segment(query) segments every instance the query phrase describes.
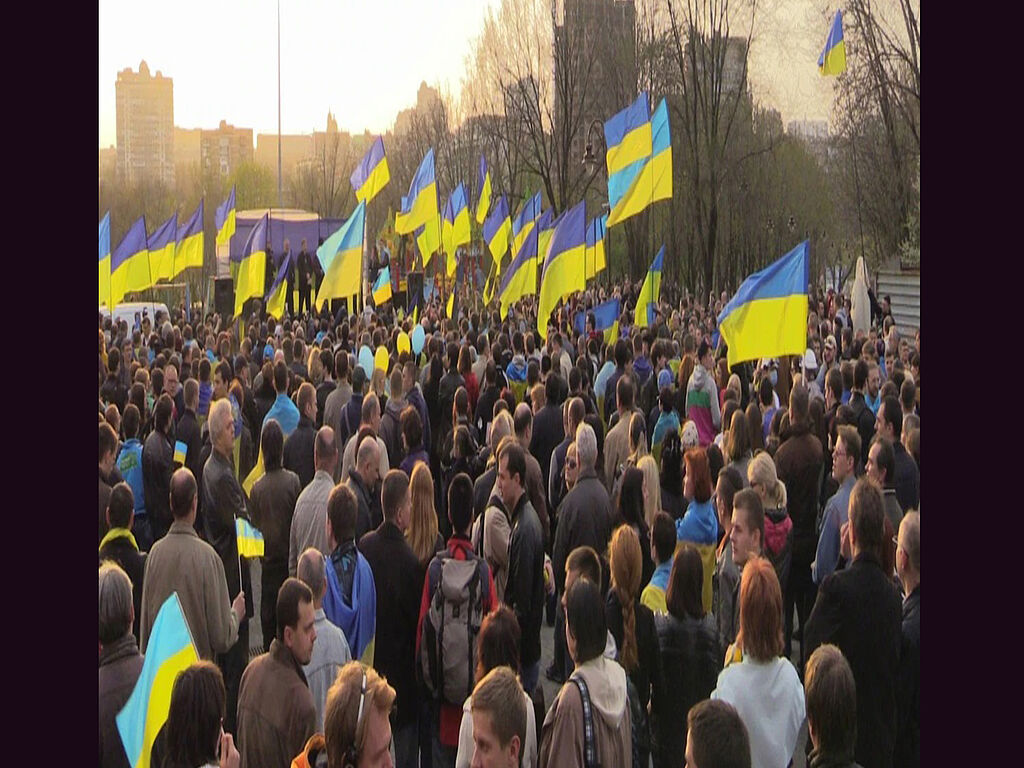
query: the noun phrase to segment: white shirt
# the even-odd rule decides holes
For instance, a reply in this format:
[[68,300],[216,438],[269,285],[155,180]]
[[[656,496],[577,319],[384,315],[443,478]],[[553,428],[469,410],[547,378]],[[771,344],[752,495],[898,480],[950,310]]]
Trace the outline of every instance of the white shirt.
[[[458,749],[454,768],[469,768],[474,754],[473,725],[471,709],[472,694],[464,701],[463,716],[460,728]],[[526,719],[527,727],[525,743],[521,749],[522,759],[521,768],[533,768],[538,765],[538,746],[536,728],[536,721],[532,699],[523,691],[523,705],[526,709]]]
[[710,698],[726,701],[736,708],[747,729],[750,740],[752,768],[786,768],[795,750],[799,733],[805,717],[805,704],[804,691],[794,667],[788,659],[778,657],[769,662],[761,662],[745,657],[743,661],[724,667],[718,678],[717,685]]

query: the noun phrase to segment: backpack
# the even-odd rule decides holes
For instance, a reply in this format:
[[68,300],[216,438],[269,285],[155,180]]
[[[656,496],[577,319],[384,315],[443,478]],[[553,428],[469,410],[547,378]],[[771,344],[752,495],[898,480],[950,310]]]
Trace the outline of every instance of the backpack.
[[435,699],[460,707],[473,690],[476,664],[476,640],[483,618],[483,593],[488,584],[487,562],[469,551],[465,560],[456,559],[449,551],[436,556],[430,563],[427,576],[430,587],[430,604],[421,629],[419,666],[426,687]]

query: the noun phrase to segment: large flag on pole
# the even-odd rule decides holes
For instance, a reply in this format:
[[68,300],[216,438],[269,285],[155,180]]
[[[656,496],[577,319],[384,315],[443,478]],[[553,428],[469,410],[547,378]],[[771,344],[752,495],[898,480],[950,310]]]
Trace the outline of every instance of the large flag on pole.
[[282,260],[272,285],[265,298],[265,311],[269,316],[279,320],[283,318],[287,296],[287,276],[293,265],[293,255],[290,251]]
[[831,26],[822,52],[818,61],[819,72],[823,75],[837,75],[846,70],[846,56],[843,32],[841,10],[837,10]]
[[434,152],[430,147],[410,183],[408,195],[404,197],[402,211],[396,215],[395,229],[398,234],[407,234],[437,219],[439,215],[435,175]]
[[203,228],[204,206],[204,200],[201,199],[197,209],[187,221],[178,228],[177,235],[172,278],[177,277],[185,268],[196,267],[202,268],[204,256],[204,233]]
[[111,258],[110,235],[110,215],[108,210],[99,224],[99,257],[98,266],[99,288],[99,305],[110,305],[110,278]]
[[122,301],[128,292],[144,290],[152,285],[146,235],[145,217],[141,216],[133,225],[112,254],[110,265],[111,272],[110,285],[110,305],[111,309]]
[[456,269],[455,252],[458,247],[470,242],[471,236],[470,221],[468,199],[464,185],[461,182],[451,194],[445,206],[442,224],[442,238],[444,249],[448,256],[447,265],[447,277],[454,276]]
[[242,259],[239,265],[235,286],[235,294],[234,317],[241,315],[244,302],[251,298],[264,296],[264,288],[266,263],[267,233],[269,222],[269,214],[265,214],[250,233],[244,247]]
[[151,279],[154,285],[160,280],[170,279],[174,272],[174,260],[177,232],[177,214],[176,212],[148,237],[148,243]]
[[666,99],[662,99],[651,118],[652,136],[651,153],[636,170],[635,176],[620,195],[620,184],[626,180],[627,170],[615,175],[615,179],[609,178],[609,195],[617,198],[612,205],[607,220],[607,226],[613,226],[641,212],[653,202],[672,198],[672,150],[667,105]]
[[593,218],[587,225],[585,260],[585,278],[589,279],[602,271],[606,268],[605,239],[607,215]]
[[547,339],[547,326],[550,315],[559,300],[576,291],[585,289],[584,263],[586,219],[585,200],[581,202],[563,213],[556,224],[544,261],[537,316],[538,330],[543,338]]
[[660,291],[664,252],[664,245],[662,245],[658,252],[647,273],[636,302],[634,317],[634,324],[639,327],[646,327],[653,324],[654,309],[660,298]]
[[608,177],[609,208],[614,208],[621,198],[626,193],[651,153],[652,143],[652,128],[650,121],[648,94],[644,92],[639,95],[636,101],[606,121],[604,125],[605,139],[607,147],[606,160]]
[[384,147],[382,137],[378,136],[373,142],[365,155],[350,177],[350,181],[358,201],[370,202],[377,193],[383,189],[390,179],[390,175]]
[[236,217],[236,207],[235,186],[233,186],[227,199],[216,209],[215,216],[215,226],[217,231],[216,240],[216,245],[223,245],[228,244],[231,237],[235,233]]
[[479,224],[483,224],[489,209],[491,197],[491,179],[485,157],[481,155],[480,159],[478,183],[479,183],[479,196],[476,211],[476,219]]
[[518,253],[542,211],[542,200],[541,193],[537,192],[533,197],[527,199],[512,223],[512,254]]
[[173,683],[177,674],[199,660],[177,593],[173,591],[159,609],[148,642],[141,672],[133,690],[125,705],[114,718],[131,768],[149,768],[153,743],[159,731],[167,720]]
[[331,299],[351,297],[359,293],[362,268],[363,242],[366,202],[362,200],[347,221],[317,249],[317,255],[324,272],[324,277],[314,303],[315,307],[322,308],[323,303]]
[[717,318],[720,333],[728,346],[728,365],[760,358],[802,354],[806,347],[808,307],[809,259],[809,241],[805,240],[776,262],[747,278]]
[[502,279],[499,292],[501,317],[506,318],[511,304],[525,296],[535,294],[536,290],[537,258],[537,251],[539,232],[537,228],[531,226],[531,230],[513,260]]
[[499,199],[483,224],[483,236],[491,253],[496,269],[496,275],[500,275],[500,263],[508,248],[511,231],[511,223],[506,196],[502,195]]

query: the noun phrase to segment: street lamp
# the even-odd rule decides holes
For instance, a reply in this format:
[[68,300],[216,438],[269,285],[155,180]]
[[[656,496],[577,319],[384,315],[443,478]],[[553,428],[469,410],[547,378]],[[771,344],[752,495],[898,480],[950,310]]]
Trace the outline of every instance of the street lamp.
[[596,174],[599,158],[594,154],[592,137],[595,125],[598,130],[598,138],[604,141],[602,133],[603,125],[601,120],[593,119],[588,127],[585,149],[582,164]]

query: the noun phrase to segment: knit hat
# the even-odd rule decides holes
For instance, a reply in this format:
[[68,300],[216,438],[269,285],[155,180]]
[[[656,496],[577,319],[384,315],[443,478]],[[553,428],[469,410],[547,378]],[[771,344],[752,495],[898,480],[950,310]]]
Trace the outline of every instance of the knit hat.
[[697,428],[695,424],[692,420],[687,420],[680,429],[681,445],[683,451],[698,447],[699,442],[699,436]]
[[659,391],[665,387],[671,388],[672,382],[672,372],[666,368],[660,371],[658,375],[657,383]]

